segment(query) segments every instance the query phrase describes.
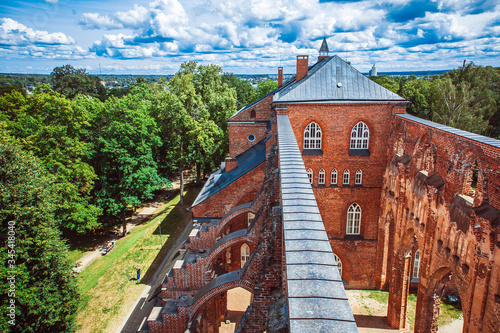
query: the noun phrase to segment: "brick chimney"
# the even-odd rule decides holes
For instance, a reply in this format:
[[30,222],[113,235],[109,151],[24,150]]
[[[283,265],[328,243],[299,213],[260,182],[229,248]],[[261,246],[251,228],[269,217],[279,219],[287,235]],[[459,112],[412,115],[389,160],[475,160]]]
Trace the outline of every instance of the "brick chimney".
[[300,80],[308,74],[308,55],[298,55],[297,58],[297,68],[296,81],[298,81]]
[[283,67],[279,67],[278,70],[278,87],[281,87],[283,83]]
[[227,157],[225,160],[225,173],[230,172],[237,167],[237,160],[238,159],[234,158]]

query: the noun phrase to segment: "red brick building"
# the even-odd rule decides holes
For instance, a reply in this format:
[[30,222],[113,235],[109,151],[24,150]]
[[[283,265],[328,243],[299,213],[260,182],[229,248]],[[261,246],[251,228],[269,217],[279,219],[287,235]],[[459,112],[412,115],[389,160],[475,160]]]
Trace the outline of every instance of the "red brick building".
[[[388,322],[395,328],[406,328],[406,303],[411,282],[418,287],[415,332],[433,332],[437,331],[438,305],[444,293],[459,296],[464,314],[464,332],[500,332],[500,233],[499,220],[500,198],[500,145],[498,141],[423,120],[405,113],[407,101],[370,80],[337,56],[329,57],[325,39],[318,60],[310,67],[308,55],[297,56],[296,77],[283,83],[283,69],[279,68],[279,88],[241,109],[228,120],[230,156],[206,183],[192,207],[194,228],[181,253],[181,257],[165,279],[162,290],[163,303],[144,321],[140,331],[163,332],[216,332],[226,314],[225,291],[239,286],[253,293],[253,302],[240,323],[240,332],[294,332],[291,313],[278,315],[291,295],[287,281],[289,259],[285,252],[288,231],[283,231],[281,208],[286,206],[282,198],[283,186],[278,183],[283,166],[283,150],[278,142],[277,115],[286,116],[296,141],[303,165],[290,162],[300,178],[306,172],[314,194],[311,213],[317,207],[342,280],[347,288],[380,289],[389,290]],[[300,240],[310,246],[312,241],[305,236]],[[299,212],[307,215],[307,204]]]

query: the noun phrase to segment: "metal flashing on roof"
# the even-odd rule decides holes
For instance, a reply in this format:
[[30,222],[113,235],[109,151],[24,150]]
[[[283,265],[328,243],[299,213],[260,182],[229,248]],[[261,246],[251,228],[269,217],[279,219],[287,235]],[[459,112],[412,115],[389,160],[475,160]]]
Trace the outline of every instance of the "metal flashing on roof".
[[500,140],[495,139],[487,137],[477,134],[458,129],[437,123],[427,120],[408,114],[396,114],[396,117],[399,117],[405,119],[425,125],[434,128],[466,138],[475,141],[485,144],[500,148]]

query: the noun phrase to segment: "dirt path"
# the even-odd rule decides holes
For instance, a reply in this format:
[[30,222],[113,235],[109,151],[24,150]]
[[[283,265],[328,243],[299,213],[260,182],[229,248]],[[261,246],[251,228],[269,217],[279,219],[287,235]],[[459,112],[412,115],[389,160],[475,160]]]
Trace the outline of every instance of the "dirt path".
[[[127,218],[127,223],[126,228],[127,233],[137,225],[143,222],[151,215],[155,214],[156,211],[166,199],[164,194],[156,196],[154,201],[142,209],[139,213],[135,213],[131,216]],[[116,236],[112,236],[102,243],[94,248],[93,250],[86,253],[77,261],[78,267],[74,269],[74,273],[80,273],[95,260],[103,255],[104,249],[112,243],[122,238],[121,236],[117,235]],[[196,179],[196,175],[189,174],[191,175],[185,175],[185,185],[194,182]],[[177,177],[172,183],[172,189],[167,193],[172,193],[172,191],[180,188],[180,181]]]

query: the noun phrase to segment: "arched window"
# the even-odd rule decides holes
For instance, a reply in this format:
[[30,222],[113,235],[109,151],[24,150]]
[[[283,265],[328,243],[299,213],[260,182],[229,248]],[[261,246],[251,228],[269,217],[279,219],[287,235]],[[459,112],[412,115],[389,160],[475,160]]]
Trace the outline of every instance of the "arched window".
[[250,112],[250,118],[256,118],[256,112],[253,108]]
[[364,123],[360,121],[352,128],[351,134],[350,149],[368,149],[369,139],[369,131],[368,126]]
[[241,257],[241,268],[243,268],[245,264],[248,260],[250,256],[250,249],[249,247],[246,243],[242,245],[240,249]]
[[356,172],[355,177],[355,185],[361,185],[362,183],[362,172],[359,168]]
[[334,253],[333,253],[337,266],[339,273],[339,274],[342,279],[342,263],[340,258]]
[[349,185],[350,177],[350,172],[347,168],[345,171],[344,169],[343,178],[343,185]]
[[418,249],[415,253],[414,257],[414,261],[412,277],[414,279],[418,279],[419,277],[420,258],[420,252]]
[[318,184],[325,184],[325,173],[324,169],[320,169],[318,175]]
[[335,170],[334,168],[331,172],[331,185],[336,185],[337,183],[337,176],[338,176],[336,168]]
[[313,122],[309,124],[308,124],[304,131],[304,149],[321,149],[321,144],[322,134],[319,125],[314,122]]
[[255,216],[256,215],[251,212],[250,211],[247,215],[248,226],[250,226],[253,221],[255,217]]
[[347,215],[347,219],[346,234],[353,235],[359,235],[360,233],[361,212],[361,208],[360,207],[357,203],[353,203],[348,209]]
[[307,173],[309,180],[310,184],[314,183],[313,182],[313,173],[312,169],[309,168],[307,171]]

